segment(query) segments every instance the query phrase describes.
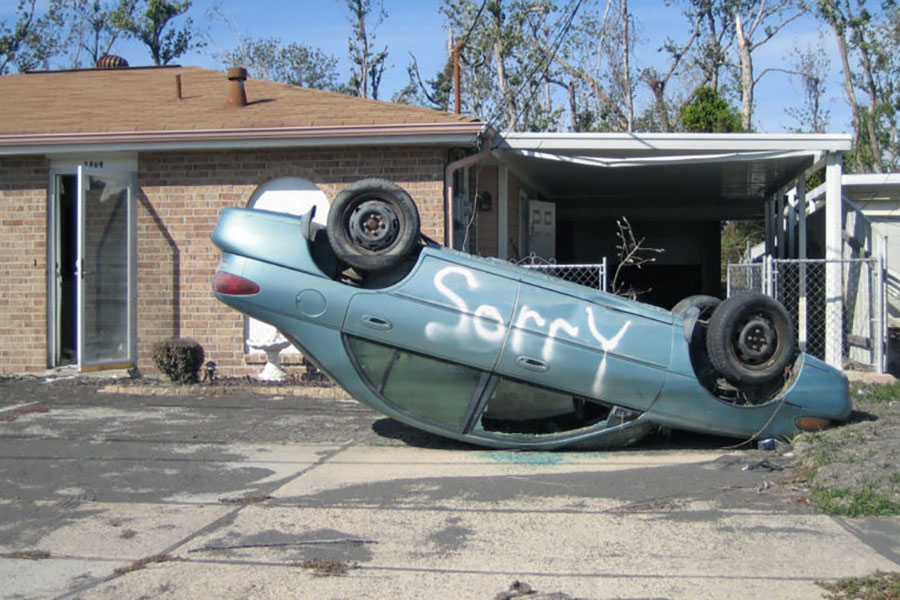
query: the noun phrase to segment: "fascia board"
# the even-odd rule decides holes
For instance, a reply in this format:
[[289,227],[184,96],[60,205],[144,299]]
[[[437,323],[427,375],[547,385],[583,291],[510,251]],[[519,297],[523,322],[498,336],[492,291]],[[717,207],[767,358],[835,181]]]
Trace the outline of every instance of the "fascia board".
[[788,150],[841,152],[851,150],[851,134],[676,134],[578,133],[501,133],[495,142],[495,148],[525,150],[598,152],[607,151],[622,151],[651,152],[659,150],[693,152],[724,151],[729,152],[771,150]]
[[208,150],[332,146],[389,145],[473,145],[488,126],[481,123],[455,124],[370,127],[294,128],[240,130],[133,132],[78,134],[16,135],[0,136],[0,155],[45,154],[53,153],[176,150]]
[[844,187],[878,185],[900,185],[900,173],[872,173],[868,174],[844,174],[842,177],[842,184]]

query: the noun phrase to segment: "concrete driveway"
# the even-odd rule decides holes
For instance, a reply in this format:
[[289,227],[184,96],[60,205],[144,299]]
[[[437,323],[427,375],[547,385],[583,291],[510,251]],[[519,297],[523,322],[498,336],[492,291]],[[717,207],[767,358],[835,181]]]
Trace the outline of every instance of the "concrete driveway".
[[804,494],[783,481],[774,456],[709,448],[714,442],[685,435],[621,452],[512,452],[475,449],[418,432],[386,419],[348,399],[253,394],[237,391],[225,395],[151,396],[101,393],[96,383],[29,381],[0,382],[0,595],[5,598],[495,598],[517,580],[539,593],[530,598],[822,598],[815,581],[898,569],[900,530],[895,519],[843,520],[817,514]]

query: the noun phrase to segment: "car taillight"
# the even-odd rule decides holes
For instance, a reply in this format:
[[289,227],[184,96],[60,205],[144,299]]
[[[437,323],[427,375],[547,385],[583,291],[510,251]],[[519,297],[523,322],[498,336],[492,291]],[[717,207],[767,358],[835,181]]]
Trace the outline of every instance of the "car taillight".
[[213,282],[214,290],[218,293],[230,295],[251,295],[259,292],[259,286],[254,282],[245,278],[223,271],[216,271]]
[[818,417],[805,416],[796,419],[795,424],[797,428],[803,431],[813,432],[823,430],[831,424],[830,420]]

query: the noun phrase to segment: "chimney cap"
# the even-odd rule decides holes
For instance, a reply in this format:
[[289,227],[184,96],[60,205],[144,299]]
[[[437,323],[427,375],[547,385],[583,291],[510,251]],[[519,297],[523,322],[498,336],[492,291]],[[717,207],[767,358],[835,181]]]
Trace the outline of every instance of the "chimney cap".
[[233,67],[228,69],[227,76],[229,81],[228,88],[227,106],[234,107],[242,107],[247,105],[246,90],[245,92],[244,83],[247,78],[247,70],[240,67]]
[[245,81],[248,77],[248,73],[246,69],[242,67],[232,67],[227,70],[227,78],[232,81],[236,80],[241,81]]

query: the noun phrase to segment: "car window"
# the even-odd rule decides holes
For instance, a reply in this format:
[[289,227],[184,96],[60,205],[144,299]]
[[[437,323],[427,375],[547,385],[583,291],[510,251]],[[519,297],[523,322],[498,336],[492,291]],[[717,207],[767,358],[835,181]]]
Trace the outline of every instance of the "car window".
[[360,372],[374,389],[390,404],[405,413],[456,430],[461,430],[466,413],[483,373],[479,370],[401,350],[354,337],[348,337],[348,344]]
[[385,345],[368,342],[354,337],[348,337],[348,344],[357,364],[357,368],[368,382],[379,392],[383,390],[382,386],[383,378],[393,352],[391,348]]
[[484,410],[474,428],[476,433],[518,434],[531,436],[555,434],[591,426],[606,420],[610,413],[611,406],[586,400],[581,397],[548,389],[511,379],[501,379],[490,395]]

